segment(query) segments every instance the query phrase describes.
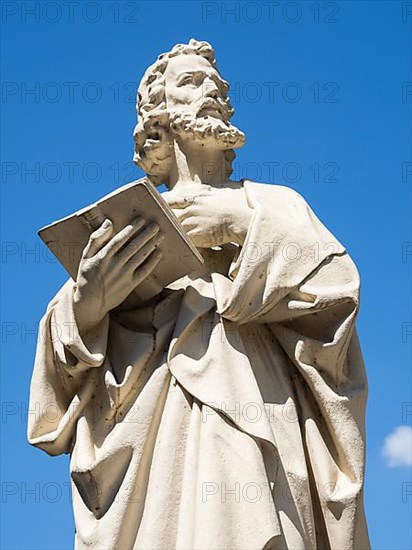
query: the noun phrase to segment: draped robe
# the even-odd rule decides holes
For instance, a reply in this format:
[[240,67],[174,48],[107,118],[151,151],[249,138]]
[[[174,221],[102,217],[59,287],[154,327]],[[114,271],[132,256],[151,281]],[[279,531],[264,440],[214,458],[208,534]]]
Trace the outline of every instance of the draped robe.
[[367,549],[369,544],[363,509],[363,484],[365,444],[364,415],[367,387],[363,362],[355,325],[359,304],[359,275],[345,249],[319,221],[301,196],[287,187],[244,181],[244,189],[252,216],[244,246],[230,245],[201,251],[205,258],[204,269],[178,280],[140,308],[114,310],[96,328],[81,336],[78,331],[72,305],[73,281],[69,280],[51,302],[41,323],[31,390],[31,407],[39,413],[30,417],[28,431],[30,443],[53,455],[69,453],[76,532],[76,549],[233,549]]

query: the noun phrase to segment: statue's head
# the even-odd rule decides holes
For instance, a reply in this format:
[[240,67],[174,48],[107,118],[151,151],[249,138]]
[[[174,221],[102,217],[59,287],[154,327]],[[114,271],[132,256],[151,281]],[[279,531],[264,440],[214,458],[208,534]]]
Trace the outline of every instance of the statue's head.
[[137,102],[138,122],[134,132],[135,146],[134,162],[147,173],[156,184],[168,183],[172,159],[172,146],[175,139],[183,146],[215,147],[225,152],[227,176],[232,172],[231,164],[235,156],[233,149],[241,147],[245,140],[244,134],[229,122],[233,112],[228,96],[228,83],[222,79],[216,67],[214,52],[210,44],[191,39],[188,45],[177,44],[170,52],[160,55],[155,63],[148,68],[138,88]]

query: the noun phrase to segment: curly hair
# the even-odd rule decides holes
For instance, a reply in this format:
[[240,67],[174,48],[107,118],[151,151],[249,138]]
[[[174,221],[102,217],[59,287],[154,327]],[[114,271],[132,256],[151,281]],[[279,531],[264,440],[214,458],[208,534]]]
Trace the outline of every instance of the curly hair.
[[[191,39],[188,44],[179,44],[174,46],[170,52],[159,55],[157,61],[147,69],[138,88],[137,103],[138,123],[134,131],[135,148],[134,161],[150,178],[157,185],[168,182],[171,163],[171,147],[169,115],[167,111],[165,89],[165,73],[170,59],[183,54],[191,54],[203,56],[216,69],[216,63],[214,51],[210,44],[204,41],[198,41]],[[225,170],[228,177],[232,172],[232,163],[235,157],[234,150],[228,149],[225,152]],[[228,107],[228,111],[231,117],[233,110],[226,92],[224,99]]]

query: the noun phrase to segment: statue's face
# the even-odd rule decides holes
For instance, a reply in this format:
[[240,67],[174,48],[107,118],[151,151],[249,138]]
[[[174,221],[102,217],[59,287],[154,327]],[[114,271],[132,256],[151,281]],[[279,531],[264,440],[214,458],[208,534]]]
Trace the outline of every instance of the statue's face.
[[223,81],[218,72],[206,59],[198,55],[180,55],[170,59],[165,74],[165,88],[167,107],[168,111],[176,116],[180,115],[187,119],[205,119],[214,118],[227,123],[229,119],[228,107],[225,99],[227,91],[227,84]]
[[221,78],[217,70],[204,58],[195,54],[181,54],[169,60],[165,73],[165,94],[171,134],[186,146],[194,147],[205,146],[224,150],[241,147],[245,140],[244,134],[237,128],[230,123],[231,108],[226,98],[228,87],[227,83]]

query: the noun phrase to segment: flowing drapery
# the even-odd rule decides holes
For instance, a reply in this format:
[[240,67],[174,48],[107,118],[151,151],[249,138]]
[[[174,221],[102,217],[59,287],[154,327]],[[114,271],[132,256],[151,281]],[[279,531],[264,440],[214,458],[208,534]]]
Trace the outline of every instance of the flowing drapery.
[[363,549],[369,547],[363,508],[365,373],[355,325],[359,304],[359,276],[350,257],[297,193],[284,187],[244,182],[245,194],[254,214],[242,249],[230,245],[205,252],[205,269],[170,285],[163,293],[138,310],[114,312],[83,337],[78,333],[72,307],[73,280],[65,285],[50,304],[42,321],[31,390],[31,408],[39,411],[29,422],[29,441],[52,455],[70,452],[77,548],[108,549],[316,549]]

